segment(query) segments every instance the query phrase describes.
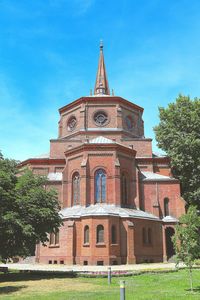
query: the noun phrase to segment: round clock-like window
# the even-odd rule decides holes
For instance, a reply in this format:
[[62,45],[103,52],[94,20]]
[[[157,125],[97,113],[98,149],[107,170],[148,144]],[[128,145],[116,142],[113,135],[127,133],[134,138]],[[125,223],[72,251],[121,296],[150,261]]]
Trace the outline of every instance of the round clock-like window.
[[133,128],[134,124],[133,117],[130,115],[129,115],[125,117],[125,122],[128,129],[129,130],[131,130]]
[[97,111],[94,115],[94,121],[97,126],[105,126],[108,122],[108,116],[106,112],[104,111]]
[[68,121],[67,124],[68,130],[70,130],[70,131],[74,130],[77,124],[77,120],[75,116],[71,116]]

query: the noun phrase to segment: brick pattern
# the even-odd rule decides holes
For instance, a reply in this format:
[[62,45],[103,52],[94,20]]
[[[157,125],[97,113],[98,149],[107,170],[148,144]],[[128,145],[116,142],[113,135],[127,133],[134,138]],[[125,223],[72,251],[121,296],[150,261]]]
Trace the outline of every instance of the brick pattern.
[[[178,181],[149,181],[144,182],[140,180],[140,170],[158,173],[162,175],[171,176],[168,158],[157,158],[152,156],[152,143],[151,139],[144,138],[144,128],[142,118],[143,109],[119,97],[83,97],[60,109],[60,115],[58,139],[50,140],[50,160],[30,160],[23,162],[21,166],[28,165],[35,173],[40,174],[48,172],[62,172],[63,176],[62,181],[54,182],[49,182],[49,187],[55,188],[58,192],[58,197],[62,208],[73,206],[72,195],[72,177],[75,171],[80,174],[80,189],[81,193],[80,204],[85,206],[95,204],[95,186],[94,182],[95,172],[98,168],[103,168],[106,173],[106,203],[121,206],[121,173],[127,174],[128,182],[128,198],[127,207],[132,208],[140,208],[157,216],[158,220],[134,218],[121,218],[117,216],[94,216],[70,219],[64,220],[64,224],[60,229],[60,238],[59,245],[49,246],[36,245],[36,258],[38,262],[43,263],[88,264],[92,265],[103,264],[127,264],[145,262],[159,262],[165,260],[167,256],[165,230],[167,226],[174,227],[174,222],[166,224],[161,221],[164,215],[164,198],[169,198],[169,212],[172,217],[177,218],[185,211],[185,202],[180,196],[180,186]],[[106,111],[109,119],[107,124],[99,129],[93,120],[94,113],[99,110]],[[95,138],[100,135],[115,141],[121,145],[112,144],[96,145],[88,144],[86,140]],[[97,225],[102,225],[104,229],[104,243],[97,244],[96,233]],[[143,230],[151,231],[151,242],[145,245],[143,241]],[[72,115],[77,119],[77,125],[72,131],[68,127],[68,120]],[[130,116],[134,121],[134,129],[128,130],[125,120],[126,116]],[[89,243],[84,244],[84,227],[89,225]],[[112,226],[116,227],[116,242],[112,245]]]

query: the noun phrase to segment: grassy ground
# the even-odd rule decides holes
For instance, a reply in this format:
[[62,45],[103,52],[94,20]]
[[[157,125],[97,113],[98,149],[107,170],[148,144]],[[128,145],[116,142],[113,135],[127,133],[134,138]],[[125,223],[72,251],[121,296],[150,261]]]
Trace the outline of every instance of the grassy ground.
[[27,274],[15,273],[4,275],[0,273],[0,299],[3,300],[34,300],[32,299],[42,300],[46,299],[51,300],[114,300],[120,299],[119,294],[119,280],[126,280],[126,300],[141,299],[152,299],[156,300],[177,299],[200,299],[200,270],[194,270],[194,285],[195,291],[192,293],[188,290],[189,286],[187,270],[181,270],[177,272],[161,274],[146,274],[123,278],[112,278],[112,285],[108,286],[106,278],[67,278],[62,275],[53,277],[53,275],[44,277],[34,274]]

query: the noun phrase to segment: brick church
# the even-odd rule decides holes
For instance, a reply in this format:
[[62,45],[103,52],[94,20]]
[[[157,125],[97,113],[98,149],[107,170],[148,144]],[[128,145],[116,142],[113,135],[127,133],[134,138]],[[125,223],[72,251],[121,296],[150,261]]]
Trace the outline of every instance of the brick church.
[[36,261],[40,263],[53,264],[106,265],[131,264],[145,262],[160,262],[168,260],[174,253],[171,238],[174,232],[174,226],[177,222],[180,215],[185,212],[185,203],[180,194],[180,185],[178,180],[172,177],[168,157],[155,155],[152,151],[152,139],[144,137],[144,124],[142,118],[143,108],[123,98],[110,93],[103,55],[103,45],[100,44],[100,54],[94,93],[89,96],[82,97],[59,109],[60,116],[58,132],[58,139],[50,139],[50,154],[25,160],[21,163],[21,167],[28,166],[35,174],[48,175],[48,185],[57,190],[61,209],[60,213],[64,224],[56,234],[50,234],[48,246],[36,245]]

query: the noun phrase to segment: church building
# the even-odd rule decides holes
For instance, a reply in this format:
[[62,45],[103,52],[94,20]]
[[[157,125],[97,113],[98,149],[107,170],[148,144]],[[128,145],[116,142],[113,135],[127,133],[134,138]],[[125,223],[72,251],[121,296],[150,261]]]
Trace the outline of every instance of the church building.
[[180,194],[180,184],[178,180],[172,177],[169,158],[165,156],[157,156],[152,151],[152,139],[144,137],[143,108],[136,104],[110,92],[104,61],[103,48],[101,43],[99,60],[94,93],[90,95],[79,98],[59,109],[60,118],[57,138],[50,140],[50,155],[30,158],[20,163],[21,167],[27,166],[36,174],[48,176],[48,185],[57,190],[61,209],[60,214],[63,220],[63,225],[56,234],[52,233],[46,246],[36,245],[36,261],[40,263],[53,264],[107,265],[128,264],[147,262],[160,262],[168,260],[174,253],[171,237],[174,233],[174,227],[180,217],[185,211],[185,203]]

